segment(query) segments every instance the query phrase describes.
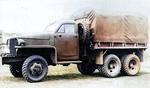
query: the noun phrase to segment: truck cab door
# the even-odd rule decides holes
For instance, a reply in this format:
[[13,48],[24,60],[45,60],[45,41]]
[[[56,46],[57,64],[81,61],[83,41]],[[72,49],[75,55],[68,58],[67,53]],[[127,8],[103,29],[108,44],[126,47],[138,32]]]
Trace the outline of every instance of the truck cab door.
[[60,27],[55,34],[55,46],[57,50],[58,60],[65,60],[72,59],[70,60],[74,59],[78,59],[74,57],[77,56],[78,56],[79,47],[78,44],[78,33],[75,32],[75,25],[73,24],[64,24],[60,26]]

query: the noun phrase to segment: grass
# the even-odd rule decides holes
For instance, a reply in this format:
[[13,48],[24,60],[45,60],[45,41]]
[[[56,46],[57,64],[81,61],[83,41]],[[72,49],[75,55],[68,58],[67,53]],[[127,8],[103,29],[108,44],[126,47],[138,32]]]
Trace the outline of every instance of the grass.
[[[66,80],[73,79],[80,79],[91,78],[97,75],[93,74],[94,75],[84,75],[79,72],[77,68],[77,65],[73,64],[72,64],[68,66],[56,65],[58,66],[49,66],[48,73],[44,80],[42,81],[48,81],[61,80],[68,79]],[[23,78],[16,78],[11,75],[9,76],[0,77],[0,81],[4,81],[7,80],[17,82],[23,82],[27,81]]]
[[76,65],[70,64],[72,65],[66,66],[59,65],[55,66],[49,66],[49,70],[47,76],[44,80],[53,80],[68,79],[80,79],[89,78],[93,76],[85,75],[81,74],[78,70]]
[[71,73],[67,73],[69,74],[58,75],[54,75],[48,76],[43,80],[47,81],[52,80],[50,81],[54,80],[58,80],[69,79],[81,79],[90,78],[92,76],[79,74]]
[[[68,66],[56,65],[58,66],[49,66],[48,73],[44,80],[42,81],[48,81],[63,80],[67,80],[65,79],[69,80],[74,79],[76,80],[77,79],[85,79],[99,77],[104,77],[98,74],[100,73],[96,71],[95,70],[94,74],[90,75],[84,75],[79,72],[76,65],[74,64],[72,64]],[[11,81],[20,82],[24,82],[27,81],[23,78],[15,78],[12,76],[6,76],[4,77],[0,77],[0,81],[8,80]],[[135,76],[141,76],[143,74],[150,74],[149,72],[137,72],[139,73]],[[122,75],[119,76],[123,77]]]
[[72,64],[68,66],[56,65],[58,66],[49,66],[48,73],[48,75],[61,75],[69,73],[80,73],[78,70],[76,65],[74,64]]
[[16,78],[12,76],[10,77],[11,76],[6,76],[2,78],[1,77],[0,81],[6,81],[6,80],[10,82],[14,82],[12,81],[17,82],[25,82],[27,81],[23,78]]
[[136,76],[140,76],[144,74],[150,74],[150,72],[138,72]]

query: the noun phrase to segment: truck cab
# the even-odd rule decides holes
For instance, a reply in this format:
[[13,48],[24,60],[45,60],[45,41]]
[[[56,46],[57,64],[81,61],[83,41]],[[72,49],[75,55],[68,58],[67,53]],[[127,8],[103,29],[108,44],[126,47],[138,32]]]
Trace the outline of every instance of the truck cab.
[[[30,53],[34,52],[38,53],[38,51],[34,51],[27,53],[30,54],[28,55],[21,51],[24,50],[28,49],[32,50],[35,46],[35,48],[39,48],[50,47],[50,48],[55,50],[55,55],[53,56],[57,57],[57,60],[78,60],[79,58],[79,38],[78,23],[74,21],[70,20],[64,21],[55,22],[46,28],[45,32],[41,33],[33,33],[25,34],[16,38],[9,39],[7,42],[7,43],[10,48],[10,53],[6,53],[1,55],[5,57],[10,56],[17,57],[19,54],[24,53],[24,54],[22,54],[25,58],[27,55],[27,57],[31,55]],[[55,59],[53,62],[56,63],[57,63]],[[5,61],[3,61],[3,64],[5,64]],[[7,63],[9,63],[8,60]]]
[[[52,65],[54,66],[58,64],[67,65],[71,64],[72,63],[82,63],[82,62],[79,57],[81,56],[79,52],[82,52],[78,50],[81,47],[79,43],[81,43],[81,39],[78,39],[82,37],[83,37],[84,29],[84,28],[81,23],[71,20],[62,20],[64,21],[55,22],[50,25],[48,25],[44,33],[34,33],[24,34],[15,38],[10,38],[12,39],[7,40],[7,44],[9,47],[10,52],[1,54],[2,58],[2,64],[9,64],[11,69],[10,70],[13,76],[14,75],[16,77],[21,77],[24,75],[26,80],[27,79],[30,82],[36,81],[40,81],[44,77],[47,72],[48,65]],[[35,76],[40,78],[39,79],[35,79],[35,78],[31,76]],[[44,72],[42,73],[38,71],[43,71],[44,69]],[[31,71],[27,71],[28,68]],[[38,74],[42,75],[42,77],[38,75]],[[29,68],[28,67],[29,63],[30,64]],[[28,78],[28,75],[32,75],[30,76]],[[35,71],[35,75],[34,73]]]

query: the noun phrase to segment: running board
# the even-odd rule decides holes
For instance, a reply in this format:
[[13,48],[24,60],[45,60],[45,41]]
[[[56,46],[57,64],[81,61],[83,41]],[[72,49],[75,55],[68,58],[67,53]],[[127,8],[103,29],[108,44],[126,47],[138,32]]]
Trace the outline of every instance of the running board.
[[82,61],[58,61],[57,64],[71,64],[82,63]]

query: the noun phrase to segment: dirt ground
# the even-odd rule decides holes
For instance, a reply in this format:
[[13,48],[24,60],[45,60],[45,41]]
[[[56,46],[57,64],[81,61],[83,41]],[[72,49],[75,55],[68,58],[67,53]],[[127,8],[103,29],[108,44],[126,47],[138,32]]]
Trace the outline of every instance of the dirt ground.
[[116,78],[107,78],[99,76],[89,77],[90,78],[69,79],[65,78],[56,80],[46,80],[42,82],[34,83],[29,83],[25,80],[22,78],[15,78],[10,74],[9,69],[7,65],[0,65],[0,88],[150,88],[150,57],[147,57],[143,63],[141,63],[141,69],[137,76],[120,76]]

